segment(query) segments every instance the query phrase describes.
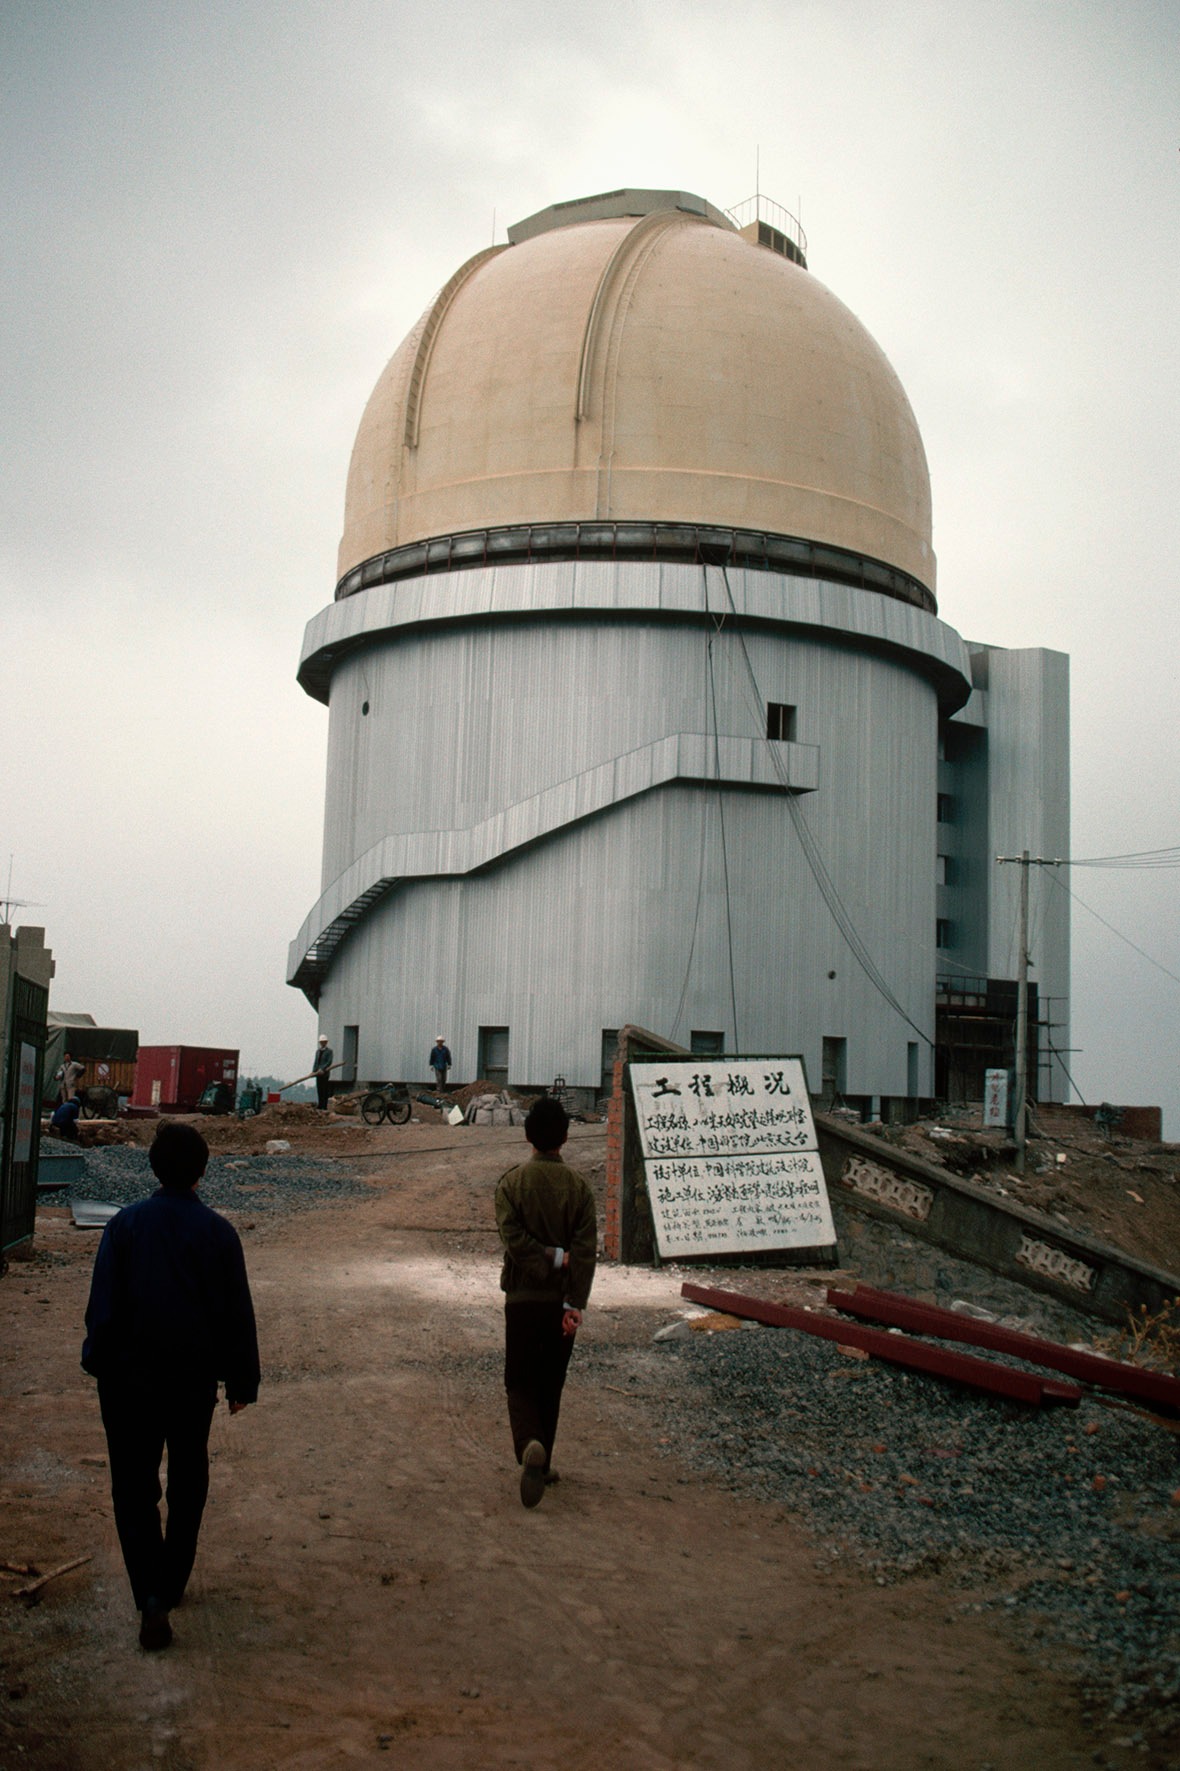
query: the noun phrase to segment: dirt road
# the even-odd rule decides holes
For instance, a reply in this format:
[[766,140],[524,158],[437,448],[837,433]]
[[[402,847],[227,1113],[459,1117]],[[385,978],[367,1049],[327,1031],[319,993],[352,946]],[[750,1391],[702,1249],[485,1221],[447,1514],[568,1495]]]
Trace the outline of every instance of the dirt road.
[[[1100,1745],[1113,1762],[1146,1762],[1085,1731],[1062,1666],[1032,1665],[986,1621],[951,1611],[936,1582],[878,1588],[852,1576],[816,1571],[814,1549],[786,1511],[737,1498],[656,1455],[641,1396],[587,1384],[573,1365],[556,1460],[562,1478],[534,1513],[520,1507],[499,1383],[500,1311],[491,1198],[495,1177],[522,1153],[520,1132],[391,1131],[388,1159],[365,1162],[371,1192],[356,1203],[242,1227],[260,1324],[265,1382],[258,1406],[231,1420],[222,1404],[214,1423],[212,1491],[195,1574],[167,1654],[143,1655],[110,1516],[104,1443],[93,1387],[77,1365],[94,1239],[59,1210],[39,1214],[35,1256],[0,1281],[2,1563],[48,1570],[81,1554],[93,1559],[48,1585],[32,1607],[12,1596],[22,1577],[6,1572],[1,1583],[0,1771],[110,1771],[344,1767],[371,1762],[423,1767],[741,1771],[757,1767],[1046,1771],[1089,1763]],[[678,1275],[603,1268],[585,1335],[643,1347],[677,1305]],[[577,1127],[570,1160],[600,1174],[602,1132]]]

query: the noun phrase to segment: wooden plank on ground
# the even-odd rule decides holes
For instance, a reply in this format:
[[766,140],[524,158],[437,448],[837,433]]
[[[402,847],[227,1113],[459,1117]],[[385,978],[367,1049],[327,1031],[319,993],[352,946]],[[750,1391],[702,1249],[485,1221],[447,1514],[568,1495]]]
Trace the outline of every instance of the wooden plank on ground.
[[1057,1370],[1083,1382],[1180,1412],[1180,1379],[1096,1354],[1075,1349],[994,1323],[989,1323],[894,1293],[858,1284],[852,1294],[832,1287],[827,1293],[827,1302],[845,1314],[893,1325],[913,1332],[1004,1352],[1034,1364]]
[[989,1392],[1038,1406],[1049,1402],[1077,1406],[1083,1392],[1076,1386],[911,1339],[902,1334],[871,1329],[792,1306],[773,1304],[739,1294],[685,1282],[681,1289],[682,1296],[701,1305],[774,1326],[788,1327],[844,1345],[858,1347],[886,1361],[950,1379]]
[[46,1585],[64,1575],[88,1563],[93,1559],[91,1552],[72,1559],[51,1570],[25,1586],[17,1589],[14,1596],[21,1598],[30,1603],[35,1602]]

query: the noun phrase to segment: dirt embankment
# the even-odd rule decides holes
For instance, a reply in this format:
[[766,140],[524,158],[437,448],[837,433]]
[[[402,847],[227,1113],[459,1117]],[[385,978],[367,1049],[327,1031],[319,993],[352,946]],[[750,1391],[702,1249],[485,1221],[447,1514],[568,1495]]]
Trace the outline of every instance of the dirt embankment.
[[1028,1139],[1024,1174],[1015,1172],[1011,1143],[1001,1134],[951,1120],[880,1129],[880,1136],[1016,1202],[1031,1206],[1165,1271],[1180,1270],[1180,1146],[1145,1142],[1117,1134],[1108,1136],[1074,1115],[1038,1108],[1036,1133]]

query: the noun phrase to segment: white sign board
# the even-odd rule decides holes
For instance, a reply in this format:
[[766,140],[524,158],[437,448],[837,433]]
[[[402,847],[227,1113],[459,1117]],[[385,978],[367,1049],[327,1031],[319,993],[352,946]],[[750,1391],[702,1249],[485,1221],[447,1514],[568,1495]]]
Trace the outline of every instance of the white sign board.
[[831,1246],[836,1240],[801,1058],[734,1058],[694,1056],[632,1063],[629,1068],[657,1246],[662,1257]]
[[12,1157],[14,1163],[28,1163],[31,1159],[33,1130],[36,1117],[36,1079],[38,1059],[37,1047],[22,1041],[19,1050],[19,1070],[15,1128]]
[[982,1121],[984,1127],[1007,1127],[1008,1121],[1009,1072],[1004,1069],[987,1069],[984,1075],[984,1099]]

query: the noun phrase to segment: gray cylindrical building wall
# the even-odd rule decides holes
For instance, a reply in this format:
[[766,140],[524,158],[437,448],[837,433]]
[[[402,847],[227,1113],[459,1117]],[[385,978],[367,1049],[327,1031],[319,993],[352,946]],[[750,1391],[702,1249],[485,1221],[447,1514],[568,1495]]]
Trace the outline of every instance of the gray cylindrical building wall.
[[[433,624],[383,632],[334,667],[328,775],[345,789],[328,805],[324,888],[370,859],[348,889],[361,893],[376,879],[399,880],[342,944],[321,989],[321,1017],[335,1039],[344,1024],[357,1026],[365,1075],[419,1075],[432,1033],[445,1028],[460,1075],[475,1071],[480,1026],[508,1027],[513,1080],[540,1083],[559,1072],[583,1087],[597,1083],[602,1030],[634,1020],[685,1039],[694,1028],[724,1032],[727,1049],[802,1051],[817,1087],[823,1037],[846,1039],[849,1092],[905,1095],[909,1085],[908,1044],[932,1032],[934,877],[932,865],[939,685],[954,680],[958,641],[939,621],[912,611],[877,610],[873,647],[835,630],[835,608],[856,595],[835,587],[807,586],[809,605],[828,593],[830,625],[789,622],[790,585],[763,574],[663,567],[660,616],[523,613],[440,624],[452,585],[431,586]],[[557,580],[609,579],[611,600],[643,602],[646,567],[501,569],[498,606],[551,594]],[[789,793],[839,891],[842,905],[918,1032],[884,1000],[852,957],[809,865],[787,801]],[[779,607],[779,623],[701,619],[725,601]],[[766,742],[767,702],[793,707],[795,742]],[[674,739],[686,753],[670,769],[650,760]],[[736,778],[750,756],[769,761],[744,785]]]

